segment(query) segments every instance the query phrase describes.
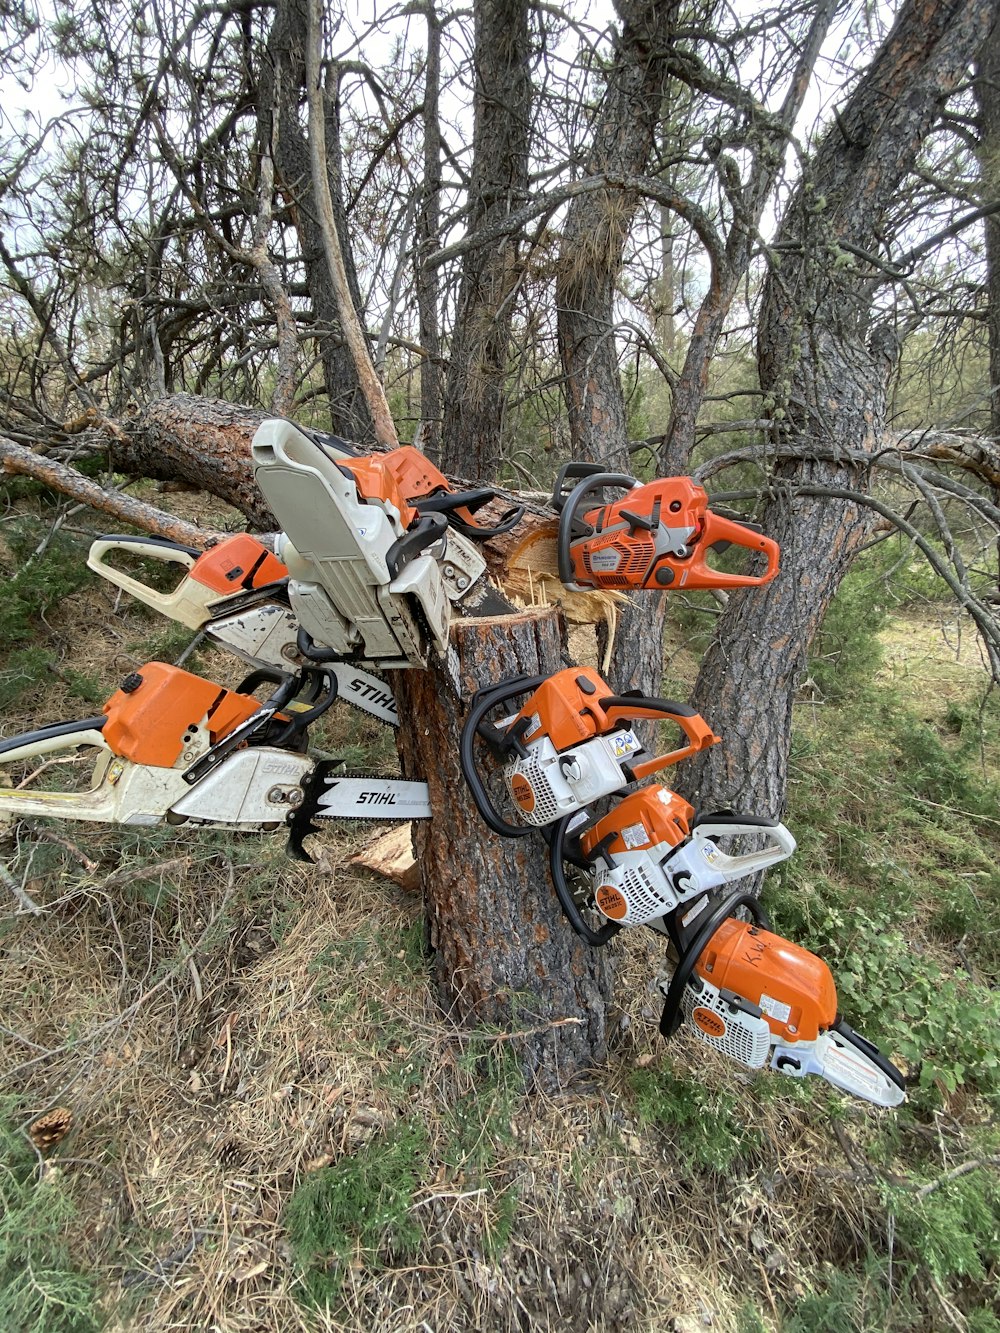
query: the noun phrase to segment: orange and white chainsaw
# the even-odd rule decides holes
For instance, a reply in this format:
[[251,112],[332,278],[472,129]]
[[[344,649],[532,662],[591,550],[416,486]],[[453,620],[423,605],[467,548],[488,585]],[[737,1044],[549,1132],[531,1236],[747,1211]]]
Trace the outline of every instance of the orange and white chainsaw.
[[[707,894],[686,909],[679,909],[666,919],[680,961],[657,979],[665,1001],[659,1029],[667,1039],[683,1024],[703,1042],[750,1069],[770,1068],[794,1078],[817,1074],[841,1090],[883,1107],[897,1107],[906,1097],[903,1074],[869,1041],[855,1032],[838,1012],[837,990],[829,967],[817,955],[771,932],[759,901],[749,892],[735,892],[721,898]],[[737,919],[734,913],[742,907],[754,918],[752,922]]]
[[[126,677],[99,715],[0,740],[0,766],[42,763],[16,787],[0,787],[0,824],[33,815],[140,826],[189,823],[267,832],[288,825],[297,853],[312,818],[428,819],[431,813],[426,783],[345,772],[339,761],[319,760],[305,752],[307,730],[337,698],[337,678],[320,668],[285,678],[268,671],[254,672],[235,692],[164,662],[151,662]],[[30,789],[29,784],[45,770],[75,759],[79,750],[96,752],[86,789]],[[249,691],[265,683],[277,685],[264,703]]]
[[[550,834],[550,869],[561,907],[572,928],[590,945],[603,946],[625,926],[645,925],[671,939],[680,962],[657,978],[666,1000],[660,1030],[668,1039],[684,1021],[701,1040],[750,1068],[770,1067],[789,1075],[820,1074],[837,1087],[882,1106],[896,1106],[903,1098],[903,1078],[897,1069],[838,1016],[836,989],[828,966],[816,955],[770,932],[758,899],[747,892],[718,896],[721,889],[790,857],[796,841],[782,823],[729,812],[698,817],[688,801],[659,785],[651,785],[628,795],[598,820],[582,813],[559,820]],[[723,849],[729,839],[764,841],[759,849],[735,853]],[[755,925],[736,919],[732,914],[741,906],[753,913]]]
[[[549,677],[514,677],[475,694],[463,727],[460,754],[462,770],[479,813],[490,828],[506,837],[524,836],[716,743],[719,739],[700,715],[682,703],[630,694],[615,696],[605,681],[590,667],[569,667]],[[648,754],[629,722],[642,719],[667,720],[679,726],[687,743],[660,756]],[[497,807],[477,760],[476,740],[484,744],[501,767],[508,796],[522,823],[512,824]],[[529,696],[517,712],[491,723],[486,715],[524,695]]]
[[[283,560],[250,534],[237,534],[204,551],[159,538],[108,535],[92,543],[87,566],[154,609],[196,631],[250,663],[286,673],[320,661],[338,678],[339,698],[391,725],[399,725],[395,701],[387,683],[361,666],[422,665],[427,651],[427,629],[439,650],[444,646],[451,607],[488,613],[512,609],[498,599],[484,577],[485,565],[474,544],[511,529],[522,517],[523,507],[510,508],[493,527],[484,526],[475,515],[497,495],[491,488],[454,492],[445,477],[419,450],[407,445],[384,454],[359,456],[346,441],[275,420],[262,423],[254,442],[257,478],[266,496],[294,536],[278,535]],[[133,561],[137,557],[180,566],[185,574],[169,593],[148,585],[108,557]]]
[[[591,945],[605,945],[623,926],[644,925],[668,935],[667,917],[686,902],[764,870],[791,856],[797,844],[783,823],[743,814],[723,813],[701,816],[678,794],[656,783],[628,794],[605,814],[595,818],[584,812],[562,818],[553,826],[549,840],[551,876],[563,911],[573,929]],[[732,839],[744,847],[749,842],[764,844],[752,850],[725,850]]]
[[[107,534],[92,543],[87,562],[89,568],[158,612],[194,630],[201,630],[209,641],[257,667],[291,674],[310,663],[299,647],[299,625],[289,603],[287,590],[288,570],[267,547],[248,533],[231,535],[205,551],[160,538]],[[385,680],[350,663],[333,661],[323,664],[338,680],[338,698],[392,726],[399,725],[394,696]],[[172,589],[162,592],[112,561],[123,559],[131,563],[137,558],[179,567],[184,573]]]
[[[629,475],[604,471],[599,465],[568,463],[559,471],[551,503],[559,511],[558,558],[560,580],[571,589],[664,590],[731,589],[765,585],[778,574],[780,554],[777,543],[744,524],[709,510],[707,492],[688,477],[672,477],[643,484]],[[767,567],[760,573],[731,573],[708,564],[708,552],[735,545],[765,558]],[[604,490],[621,490],[626,493],[616,500],[596,500]],[[567,480],[581,478],[567,495]]]

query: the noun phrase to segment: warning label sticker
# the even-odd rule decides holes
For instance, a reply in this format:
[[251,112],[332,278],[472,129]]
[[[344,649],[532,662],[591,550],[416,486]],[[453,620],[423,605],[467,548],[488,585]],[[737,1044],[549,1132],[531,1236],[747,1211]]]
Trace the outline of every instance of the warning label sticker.
[[791,1015],[791,1007],[766,994],[762,994],[758,1002],[760,1007],[765,1014],[779,1022],[786,1023]]

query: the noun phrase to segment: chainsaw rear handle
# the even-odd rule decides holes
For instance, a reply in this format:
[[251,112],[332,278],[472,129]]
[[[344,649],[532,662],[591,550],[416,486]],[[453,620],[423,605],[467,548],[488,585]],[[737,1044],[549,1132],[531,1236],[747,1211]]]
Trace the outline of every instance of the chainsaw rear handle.
[[521,676],[492,687],[485,687],[474,694],[462,729],[460,741],[460,765],[478,813],[491,830],[503,837],[521,837],[529,835],[536,830],[531,826],[510,824],[497,810],[480,776],[475,759],[475,742],[478,734],[496,756],[502,736],[494,736],[486,729],[485,718],[492,709],[521,694],[527,694],[538,688],[547,678],[543,676]]
[[[566,860],[571,859],[576,863],[577,859],[568,854],[566,848],[566,836],[570,824],[580,818],[577,812],[563,817],[552,826],[549,844],[549,861],[551,878],[563,913],[574,932],[592,947],[602,947],[623,929],[622,925],[611,920],[596,930],[588,925],[577,904],[566,880],[564,867]],[[579,863],[582,868],[588,867],[590,863],[581,859]]]
[[684,990],[699,958],[718,928],[741,907],[746,907],[756,924],[764,929],[769,929],[769,920],[758,899],[747,890],[725,895],[700,926],[680,959],[667,991],[659,1025],[660,1034],[667,1040],[674,1035],[682,1021],[681,1003]]
[[[771,581],[778,573],[780,562],[780,548],[777,542],[750,527],[707,509],[705,514],[703,531],[698,538],[687,569],[686,586],[695,588],[699,577],[709,577],[712,587],[724,589],[761,586]],[[766,571],[760,575],[727,573],[710,567],[707,562],[707,551],[720,541],[765,554],[767,561]]]
[[560,580],[572,590],[584,590],[575,581],[571,552],[572,538],[580,533],[574,533],[574,522],[589,495],[608,486],[629,491],[641,485],[636,479],[625,474],[597,471],[585,476],[570,493],[561,508],[557,541],[558,568]]
[[709,815],[697,819],[692,826],[691,841],[697,848],[720,837],[756,829],[768,835],[769,843],[761,850],[733,856],[716,848],[712,855],[712,866],[729,880],[734,881],[764,870],[773,865],[790,857],[796,850],[796,839],[782,823],[751,816],[719,816]]
[[721,739],[694,709],[674,701],[624,696],[602,700],[609,723],[620,719],[647,719],[672,721],[682,730],[688,743],[662,755],[628,765],[634,780],[639,780],[690,757],[715,744]]
[[194,629],[200,628],[209,617],[207,604],[219,598],[207,588],[190,586],[188,579],[183,578],[173,591],[163,594],[105,561],[105,557],[116,549],[164,563],[181,565],[187,573],[203,553],[195,548],[159,538],[111,534],[92,542],[86,564],[91,570],[157,611]]

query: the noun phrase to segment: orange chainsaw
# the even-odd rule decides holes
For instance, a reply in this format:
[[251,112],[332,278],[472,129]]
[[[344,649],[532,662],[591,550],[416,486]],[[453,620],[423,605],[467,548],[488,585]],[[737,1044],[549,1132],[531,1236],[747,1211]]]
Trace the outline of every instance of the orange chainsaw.
[[[644,925],[667,935],[666,918],[681,905],[705,893],[757,873],[789,857],[795,851],[795,840],[783,824],[751,815],[726,813],[699,815],[680,795],[657,783],[632,792],[602,816],[588,817],[586,811],[562,818],[553,826],[549,843],[551,876],[563,911],[573,929],[591,945],[604,945],[625,925]],[[763,846],[737,854],[723,847],[730,840],[763,842]]]
[[[426,783],[346,772],[338,761],[320,760],[305,752],[307,730],[337,699],[337,676],[312,668],[294,677],[259,669],[234,691],[162,662],[151,662],[126,677],[99,715],[0,740],[0,765],[35,766],[16,787],[0,786],[0,826],[24,816],[42,816],[141,826],[190,822],[250,831],[290,827],[292,851],[302,856],[301,837],[311,831],[311,817],[427,819],[431,814]],[[95,755],[86,787],[33,789],[30,783],[54,763],[72,775],[80,751]],[[276,687],[264,703],[251,692],[265,683]]]
[[[559,511],[558,558],[560,580],[570,589],[665,590],[731,589],[765,585],[778,574],[780,553],[777,543],[744,524],[709,510],[707,492],[688,477],[665,478],[645,484],[628,475],[603,471],[599,465],[568,463],[559,471],[551,503]],[[766,558],[766,569],[760,574],[730,573],[708,565],[708,551],[720,551],[729,546],[742,547]],[[598,493],[608,489],[626,491],[620,499],[594,504]],[[567,479],[583,478],[566,494]]]
[[[719,740],[699,714],[681,703],[631,694],[616,696],[596,670],[572,666],[547,677],[516,676],[475,694],[462,730],[460,755],[462,770],[479,813],[490,828],[506,837],[524,836],[714,744]],[[627,722],[642,719],[669,720],[682,730],[687,743],[667,753],[651,756]],[[498,810],[476,758],[476,739],[482,741],[502,769],[503,783],[523,823],[513,824]],[[487,714],[523,695],[529,696],[517,712],[492,723]]]
[[[829,967],[813,953],[770,932],[766,916],[754,895],[738,891],[719,900],[710,894],[666,919],[679,959],[677,966],[657,979],[665,998],[659,1031],[669,1039],[683,1023],[706,1044],[751,1069],[770,1068],[795,1078],[817,1073],[839,1089],[883,1107],[897,1107],[905,1098],[905,1081],[901,1072],[869,1041],[855,1032],[838,1012],[837,990]],[[738,920],[733,913],[745,908],[754,921]]]

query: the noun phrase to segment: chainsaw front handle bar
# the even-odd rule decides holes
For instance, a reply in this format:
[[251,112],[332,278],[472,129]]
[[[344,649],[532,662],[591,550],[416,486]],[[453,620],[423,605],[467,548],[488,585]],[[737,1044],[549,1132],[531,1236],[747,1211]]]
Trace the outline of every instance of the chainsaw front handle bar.
[[591,472],[570,492],[561,509],[557,541],[558,568],[560,580],[571,590],[586,591],[584,587],[575,582],[571,551],[571,547],[574,536],[574,526],[577,514],[581,509],[585,500],[591,493],[606,487],[612,487],[629,491],[641,485],[636,479],[625,474],[598,472]]
[[[570,824],[579,818],[578,812],[565,816],[552,826],[549,847],[550,874],[563,913],[574,932],[592,947],[603,947],[624,928],[617,922],[609,921],[598,929],[590,927],[583,916],[566,880],[564,866],[567,859],[571,859],[566,852],[566,835]],[[590,863],[580,862],[582,868]]]
[[667,991],[659,1025],[661,1035],[668,1039],[676,1032],[682,1021],[681,1003],[684,990],[699,958],[718,928],[741,907],[746,907],[756,924],[764,929],[769,929],[769,920],[758,899],[749,891],[740,891],[726,895],[710,913],[690,942],[674,973]]
[[483,688],[473,696],[460,738],[460,760],[461,768],[475,805],[481,817],[491,830],[503,837],[524,837],[537,830],[531,826],[510,824],[497,810],[479,773],[475,757],[475,745],[477,736],[489,746],[489,733],[482,731],[487,714],[494,708],[519,695],[531,693],[548,678],[543,676],[520,676],[493,687]]

